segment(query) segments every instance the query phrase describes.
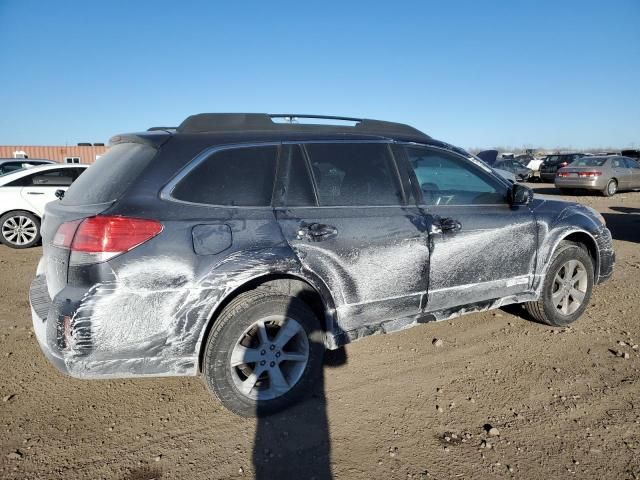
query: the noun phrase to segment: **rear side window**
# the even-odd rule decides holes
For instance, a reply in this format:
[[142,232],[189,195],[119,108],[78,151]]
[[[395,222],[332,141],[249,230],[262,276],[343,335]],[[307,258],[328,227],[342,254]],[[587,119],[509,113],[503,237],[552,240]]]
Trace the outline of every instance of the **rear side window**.
[[217,151],[196,166],[177,185],[172,193],[172,197],[179,200],[196,203],[212,205],[237,206],[269,206],[271,202],[278,146],[262,146],[258,147],[234,148]]
[[339,143],[333,144],[307,144],[306,147],[317,189],[320,206],[369,206],[402,205],[402,196],[396,170],[387,144],[357,144]]
[[117,200],[128,188],[150,162],[157,152],[152,146],[134,143],[124,143],[113,146],[77,179],[65,194],[62,203],[69,205],[85,205],[103,203]]
[[19,178],[8,184],[5,186],[20,186],[22,187],[33,186],[69,187],[77,176],[77,172],[71,171],[76,169],[60,169],[36,173]]

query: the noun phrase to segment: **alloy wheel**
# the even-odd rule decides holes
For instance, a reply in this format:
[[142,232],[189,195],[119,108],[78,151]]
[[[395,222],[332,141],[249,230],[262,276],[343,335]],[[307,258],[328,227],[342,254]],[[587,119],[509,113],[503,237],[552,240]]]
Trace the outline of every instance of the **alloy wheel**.
[[310,348],[306,332],[300,323],[292,318],[274,315],[256,321],[241,335],[231,353],[229,364],[233,381],[238,390],[246,397],[255,400],[270,400],[281,396],[290,391],[302,376],[309,360]]
[[2,235],[5,240],[13,245],[22,246],[30,243],[34,241],[38,234],[38,228],[30,218],[22,215],[16,215],[5,220],[2,226]]
[[562,315],[571,315],[577,310],[583,302],[585,298],[588,286],[588,276],[584,265],[579,260],[569,260],[561,266],[555,276],[552,289],[552,300],[553,304]]

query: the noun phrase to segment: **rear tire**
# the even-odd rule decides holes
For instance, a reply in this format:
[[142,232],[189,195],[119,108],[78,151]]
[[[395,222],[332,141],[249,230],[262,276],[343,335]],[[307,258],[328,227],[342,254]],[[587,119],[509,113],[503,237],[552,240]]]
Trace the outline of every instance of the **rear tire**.
[[570,242],[561,242],[553,256],[549,269],[545,277],[539,301],[525,303],[525,307],[531,316],[539,322],[558,327],[565,326],[577,320],[588,306],[594,283],[594,271],[592,259],[589,254],[582,245]]
[[18,249],[23,249],[32,247],[38,243],[41,239],[40,228],[40,221],[36,216],[29,212],[25,211],[15,211],[4,214],[0,219],[0,242],[11,248]]
[[614,196],[618,189],[618,184],[616,180],[615,179],[611,179],[607,184],[607,186],[603,189],[602,193],[605,197],[609,197]]
[[247,417],[268,415],[283,410],[311,392],[321,372],[324,351],[323,334],[319,320],[309,306],[298,298],[258,291],[251,291],[240,295],[225,307],[211,330],[207,343],[203,361],[204,380],[208,387],[228,409],[239,415]]

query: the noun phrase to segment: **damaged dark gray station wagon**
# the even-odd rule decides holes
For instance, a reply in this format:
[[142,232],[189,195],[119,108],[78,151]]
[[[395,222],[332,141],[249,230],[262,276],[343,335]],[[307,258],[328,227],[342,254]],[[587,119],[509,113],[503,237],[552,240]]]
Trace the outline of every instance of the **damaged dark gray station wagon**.
[[611,235],[599,213],[582,205],[533,197],[531,189],[509,183],[469,154],[406,125],[372,120],[265,114],[202,114],[187,118],[179,127],[115,136],[108,151],[73,184],[62,200],[48,204],[42,226],[44,253],[30,291],[34,329],[44,354],[62,371],[79,378],[200,375],[225,406],[242,415],[273,412],[285,407],[310,390],[321,369],[324,348],[335,349],[355,339],[514,303],[524,303],[533,318],[557,327],[571,323],[585,311],[594,285],[611,276],[614,262]]

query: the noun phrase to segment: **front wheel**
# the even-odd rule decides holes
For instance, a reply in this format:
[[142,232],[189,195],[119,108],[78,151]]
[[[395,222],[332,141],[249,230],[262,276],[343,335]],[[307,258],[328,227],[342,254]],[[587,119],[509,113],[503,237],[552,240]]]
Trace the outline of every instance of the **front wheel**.
[[29,248],[37,244],[40,239],[40,220],[34,215],[25,211],[10,212],[0,217],[0,241],[11,248],[20,249]]
[[298,298],[252,291],[240,295],[225,308],[216,321],[210,333],[205,352],[203,370],[205,382],[209,388],[229,410],[244,417],[268,415],[284,409],[312,391],[321,372],[324,348],[323,341],[324,336],[317,317],[308,305]]
[[580,245],[569,242],[562,242],[553,257],[548,271],[546,275],[539,300],[535,302],[529,302],[525,304],[527,311],[537,320],[552,326],[565,326],[577,320],[582,314],[588,305],[594,282],[594,271],[592,259],[587,251]]

